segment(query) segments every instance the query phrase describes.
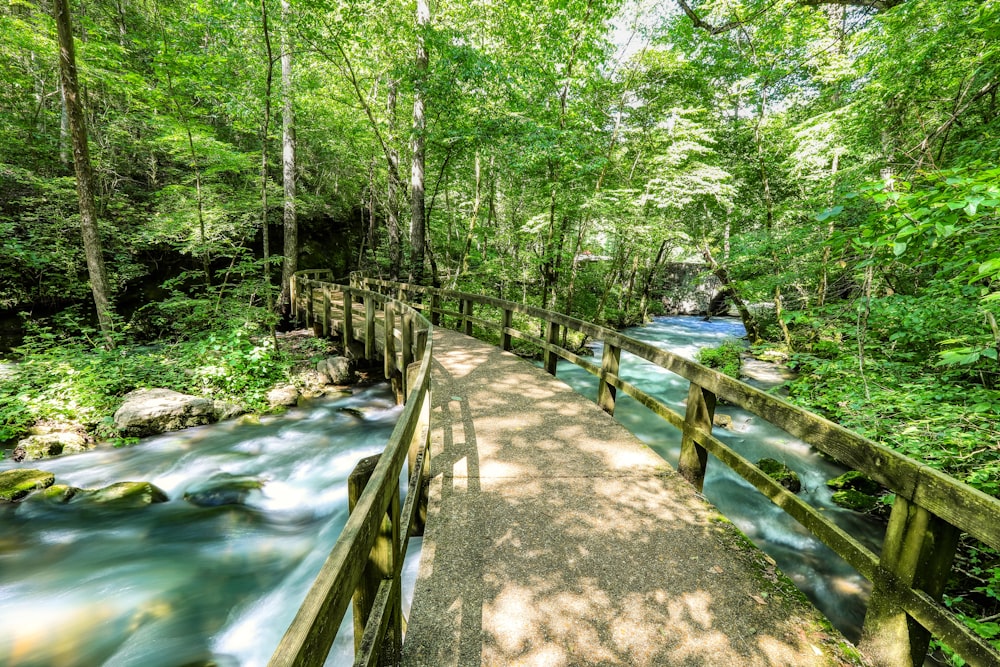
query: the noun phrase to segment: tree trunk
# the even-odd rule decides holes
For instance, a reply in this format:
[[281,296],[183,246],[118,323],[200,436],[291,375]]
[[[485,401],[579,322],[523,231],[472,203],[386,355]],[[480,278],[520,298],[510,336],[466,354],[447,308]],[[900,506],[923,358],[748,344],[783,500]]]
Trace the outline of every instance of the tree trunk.
[[416,0],[416,78],[414,90],[413,119],[413,129],[411,141],[412,159],[411,171],[410,262],[410,282],[420,285],[423,281],[425,246],[425,113],[424,86],[428,68],[428,55],[424,38],[424,34],[431,19],[428,0]]
[[270,239],[268,219],[267,174],[267,145],[271,110],[270,104],[273,70],[273,59],[267,13],[266,0],[261,0],[261,16],[265,50],[266,64],[264,106],[264,114],[261,130],[261,219],[262,231],[263,259],[264,266],[263,273],[267,309],[269,313],[274,311],[273,295],[271,291],[270,264]]
[[393,280],[398,278],[401,264],[400,232],[398,219],[399,179],[399,158],[398,151],[390,146],[394,145],[395,130],[397,81],[392,80],[388,82],[387,91],[388,139],[387,157],[389,169],[388,177],[387,208],[386,222],[389,241],[390,276]]
[[470,217],[462,254],[460,265],[460,274],[466,273],[469,267],[468,262],[476,224],[480,209],[481,203],[481,163],[479,150],[475,151],[474,166],[474,195],[473,208]]
[[73,157],[81,221],[81,229],[92,292],[100,326],[106,345],[110,348],[114,347],[112,312],[94,201],[95,183],[90,160],[86,125],[79,91],[71,21],[67,0],[55,0],[54,5],[60,51],[60,73],[73,149]]
[[759,324],[743,300],[735,285],[730,278],[726,269],[717,263],[707,245],[703,249],[703,257],[713,273],[728,292],[739,312],[751,344],[758,344],[762,339]]
[[296,142],[294,121],[291,41],[290,32],[291,12],[289,0],[282,0],[281,64],[283,108],[282,123],[282,152],[284,199],[283,215],[284,237],[281,292],[279,303],[281,310],[289,310],[290,287],[293,274],[298,270],[298,233],[295,200]]

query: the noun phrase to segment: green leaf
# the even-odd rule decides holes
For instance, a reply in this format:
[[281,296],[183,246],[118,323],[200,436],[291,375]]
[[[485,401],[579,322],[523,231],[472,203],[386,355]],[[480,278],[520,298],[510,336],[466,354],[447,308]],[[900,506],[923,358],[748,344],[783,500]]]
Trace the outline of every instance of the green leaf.
[[893,251],[894,255],[898,257],[905,253],[907,246],[907,242],[893,242]]

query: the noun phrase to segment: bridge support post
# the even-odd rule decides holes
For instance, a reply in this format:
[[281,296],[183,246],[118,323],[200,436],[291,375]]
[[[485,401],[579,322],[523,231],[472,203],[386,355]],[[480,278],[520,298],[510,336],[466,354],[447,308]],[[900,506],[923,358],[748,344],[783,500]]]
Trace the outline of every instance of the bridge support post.
[[873,589],[864,622],[860,647],[876,665],[888,667],[917,667],[923,665],[931,634],[905,612],[892,592],[897,586],[910,587],[924,591],[937,601],[941,598],[956,550],[960,533],[955,527],[901,496],[897,495],[887,528],[880,560],[879,570],[886,579],[873,581]]
[[367,294],[364,296],[365,316],[365,359],[369,362],[373,362],[376,354],[375,343],[375,304],[373,298]]
[[404,396],[408,395],[410,385],[408,375],[408,370],[414,358],[413,351],[413,340],[414,318],[413,311],[408,310],[402,315],[401,332],[401,364],[404,371],[401,376],[401,380],[402,392]]
[[[400,499],[397,485],[388,510],[377,530],[377,536],[371,551],[361,579],[352,597],[355,652],[360,650],[366,624],[370,618],[380,585],[387,579],[392,579],[390,599],[388,605],[388,612],[391,616],[385,640],[381,648],[381,664],[391,665],[398,664],[402,637],[402,622],[400,580],[396,573],[398,569],[396,546],[399,542]],[[361,460],[348,478],[348,495],[349,511],[353,512],[381,456],[375,455]]]
[[513,320],[513,312],[509,309],[505,309],[503,312],[503,317],[501,329],[501,348],[505,351],[511,351],[512,347],[511,343],[512,339],[511,334],[506,330],[512,328]]
[[617,388],[606,379],[610,375],[617,378],[619,372],[621,349],[605,342],[602,358],[601,371],[599,381],[597,402],[600,407],[610,415],[614,415]]
[[559,325],[551,321],[546,321],[546,331],[545,340],[548,345],[543,352],[543,359],[545,370],[550,374],[555,376],[557,371],[558,355],[548,346],[557,346],[559,337]]
[[[430,425],[431,393],[429,389],[423,397],[418,420],[408,451],[408,477],[409,483],[408,494],[417,494],[415,501],[416,506],[415,515],[411,528],[410,536],[423,536],[426,523],[428,495],[430,480],[431,461],[430,438]],[[408,373],[411,377],[410,387],[419,374],[420,361],[423,357],[422,352],[408,368]],[[419,467],[419,479],[416,475]]]
[[703,488],[707,462],[707,450],[696,442],[694,436],[694,430],[701,430],[711,433],[716,402],[715,394],[692,382],[689,389],[678,467],[678,472],[701,493]]
[[474,304],[472,300],[462,299],[460,310],[463,314],[462,319],[464,333],[469,336],[473,336],[473,326],[472,317],[474,310]]
[[430,303],[430,320],[432,325],[437,326],[440,324],[440,314],[441,302],[440,295],[435,291],[431,296]]
[[290,283],[290,312],[292,321],[297,323],[298,317],[298,304],[299,280],[297,276],[293,274]]
[[312,328],[314,323],[314,289],[312,280],[307,280],[304,286],[304,290],[306,298],[306,305],[305,324],[306,328]]
[[323,302],[322,331],[323,337],[328,337],[332,334],[331,311],[331,296],[329,283],[322,286]]
[[343,322],[342,335],[345,351],[349,353],[353,349],[355,342],[353,324],[353,305],[352,290],[349,288],[344,288],[342,293],[343,311]]

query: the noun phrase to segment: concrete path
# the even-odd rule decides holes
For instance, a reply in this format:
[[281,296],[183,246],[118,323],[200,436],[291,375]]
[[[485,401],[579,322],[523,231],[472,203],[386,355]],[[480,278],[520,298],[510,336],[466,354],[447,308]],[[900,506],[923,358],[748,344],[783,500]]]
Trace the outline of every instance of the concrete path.
[[843,652],[849,646],[766,558],[661,459],[594,404],[542,370],[492,346],[438,327],[434,332],[432,478],[428,524],[403,654],[403,664],[436,667],[459,665],[533,665],[551,667],[574,665],[852,665]]

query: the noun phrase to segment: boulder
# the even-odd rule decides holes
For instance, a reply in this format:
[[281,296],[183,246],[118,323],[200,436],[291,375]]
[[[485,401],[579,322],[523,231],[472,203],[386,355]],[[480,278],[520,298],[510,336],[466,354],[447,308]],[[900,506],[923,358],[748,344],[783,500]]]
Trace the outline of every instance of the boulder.
[[216,507],[226,505],[242,505],[253,491],[261,489],[264,485],[261,480],[251,477],[238,476],[227,473],[219,473],[202,482],[195,484],[184,493],[184,499],[193,504],[200,507]]
[[32,461],[62,455],[83,452],[93,447],[93,443],[80,433],[73,431],[52,431],[42,434],[31,435],[18,441],[12,455],[13,461]]
[[328,383],[336,385],[344,385],[353,383],[355,380],[355,375],[352,362],[347,357],[339,356],[332,356],[318,362],[316,371],[330,379]]
[[70,501],[80,490],[79,488],[70,486],[63,484],[55,484],[35,494],[31,497],[31,501],[42,500],[54,504],[64,504]]
[[735,430],[733,420],[731,416],[724,414],[715,414],[713,417],[713,425],[719,427],[729,430]]
[[274,408],[288,406],[293,406],[297,404],[299,397],[299,390],[292,384],[276,386],[267,393],[266,398],[270,407]]
[[114,416],[115,425],[126,437],[141,437],[215,422],[220,419],[241,413],[239,407],[210,399],[192,396],[166,389],[139,389],[128,394]]
[[758,468],[772,479],[776,481],[786,489],[793,493],[798,493],[801,489],[801,482],[798,474],[784,463],[771,458],[762,458],[755,463]]
[[87,490],[78,492],[75,496],[74,502],[84,502],[115,509],[135,509],[157,503],[165,502],[169,499],[163,490],[149,482],[141,482],[127,481],[117,483],[95,490]]
[[0,501],[12,502],[21,500],[36,490],[46,489],[54,484],[55,478],[54,473],[33,469],[16,469],[0,472]]

